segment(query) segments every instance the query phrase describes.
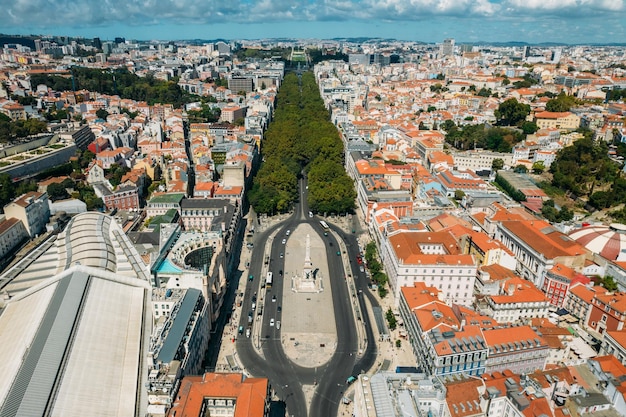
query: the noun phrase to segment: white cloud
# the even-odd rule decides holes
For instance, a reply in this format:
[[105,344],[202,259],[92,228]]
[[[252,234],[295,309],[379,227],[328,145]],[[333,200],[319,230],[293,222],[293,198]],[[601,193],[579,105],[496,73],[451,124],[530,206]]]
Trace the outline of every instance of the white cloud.
[[605,16],[625,20],[625,0],[226,0],[222,1],[214,0],[0,0],[0,6],[4,13],[0,13],[0,26],[5,30],[23,26],[52,28],[71,25],[77,27],[120,25],[142,25],[160,23],[198,24],[239,23],[268,23],[290,21],[400,21],[405,22],[424,21],[437,17],[454,17],[460,19],[477,18],[494,19],[492,22],[534,19],[542,16],[580,18],[601,18]]

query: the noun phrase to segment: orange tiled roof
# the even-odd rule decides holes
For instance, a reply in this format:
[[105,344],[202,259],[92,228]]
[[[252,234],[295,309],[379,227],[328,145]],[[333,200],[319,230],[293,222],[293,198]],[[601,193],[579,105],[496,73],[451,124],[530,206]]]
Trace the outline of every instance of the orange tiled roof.
[[611,355],[604,356],[599,356],[589,360],[595,361],[599,364],[603,372],[611,375],[616,378],[618,378],[621,376],[626,375],[626,368],[615,356]]
[[539,220],[531,221],[503,221],[502,226],[510,231],[537,252],[542,254],[547,259],[551,259],[562,256],[570,256],[583,255],[588,252],[584,247],[556,230],[547,222]]
[[544,111],[542,112],[536,113],[535,116],[538,119],[557,119],[566,117],[573,114],[570,112],[556,112]]
[[481,266],[478,270],[488,273],[490,281],[499,281],[508,279],[519,276],[513,271],[498,264],[490,264],[492,265]]
[[535,339],[539,340],[540,347],[546,347],[547,345],[544,339],[540,336],[529,326],[518,326],[514,327],[503,327],[501,328],[484,330],[483,333],[486,344],[490,347],[494,347],[495,345],[514,344],[521,341],[527,342],[528,341],[532,341],[532,346],[536,348]]
[[536,288],[531,282],[518,277],[514,277],[502,282],[503,291],[507,292],[511,288],[511,292],[504,295],[494,295],[490,296],[491,300],[496,304],[516,304],[528,302],[547,302],[548,300],[543,292]]
[[607,331],[606,333],[612,337],[615,341],[618,344],[623,348],[621,349],[626,349],[626,330],[622,330],[618,331]]
[[596,294],[594,297],[605,305],[610,305],[611,308],[621,313],[626,313],[626,294],[618,293],[613,294]]
[[[460,251],[454,238],[450,233],[444,232],[400,232],[388,237],[392,249],[403,264],[415,264],[432,265],[436,264],[457,265],[474,265],[473,256],[460,254]],[[424,254],[420,248],[420,244],[429,246],[434,245],[439,245],[445,250],[446,254]]]
[[229,374],[207,373],[202,376],[187,376],[183,378],[177,397],[168,415],[179,417],[196,417],[200,415],[205,399],[211,398],[235,400],[234,417],[263,417],[265,413],[266,402],[268,401],[268,378],[244,378],[243,374]]

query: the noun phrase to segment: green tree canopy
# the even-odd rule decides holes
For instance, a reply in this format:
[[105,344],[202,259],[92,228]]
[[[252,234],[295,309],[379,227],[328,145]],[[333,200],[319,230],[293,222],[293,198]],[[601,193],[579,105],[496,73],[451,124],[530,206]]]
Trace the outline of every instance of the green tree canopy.
[[522,123],[530,113],[530,106],[519,102],[515,98],[511,98],[500,104],[497,110],[495,110],[494,114],[498,121],[498,124],[504,126],[516,126]]
[[500,158],[495,158],[492,162],[492,170],[499,170],[503,168],[504,166],[504,160]]
[[552,112],[565,112],[569,111],[572,107],[576,105],[576,98],[572,96],[567,95],[562,91],[560,94],[546,103],[546,110]]
[[356,196],[352,182],[343,169],[343,146],[336,128],[329,120],[329,114],[320,97],[314,74],[306,72],[300,77],[293,73],[287,73],[277,96],[277,105],[273,121],[266,132],[263,147],[264,163],[255,177],[249,198],[256,211],[264,213],[274,213],[288,210],[298,197],[297,179],[302,171],[308,172],[309,188],[309,205],[313,211],[331,213],[351,212],[354,208],[354,201]]

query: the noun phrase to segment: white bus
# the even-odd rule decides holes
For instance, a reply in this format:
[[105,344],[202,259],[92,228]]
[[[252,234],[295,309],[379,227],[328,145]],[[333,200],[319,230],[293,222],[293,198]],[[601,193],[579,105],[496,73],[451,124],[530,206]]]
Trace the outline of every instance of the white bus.
[[266,282],[266,286],[268,287],[272,285],[273,278],[273,274],[271,271],[267,273]]
[[326,222],[322,220],[321,222],[320,220],[320,224],[324,230],[324,235],[327,235],[329,231],[329,227],[327,223]]

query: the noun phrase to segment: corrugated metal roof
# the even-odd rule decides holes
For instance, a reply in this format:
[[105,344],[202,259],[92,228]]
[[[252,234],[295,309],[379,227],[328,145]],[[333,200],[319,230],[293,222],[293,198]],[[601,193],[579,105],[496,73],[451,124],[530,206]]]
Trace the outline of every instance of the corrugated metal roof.
[[41,324],[16,376],[13,384],[0,410],[0,416],[37,416],[44,415],[58,378],[70,342],[89,280],[89,276],[81,272],[76,272],[63,278],[56,289]]

